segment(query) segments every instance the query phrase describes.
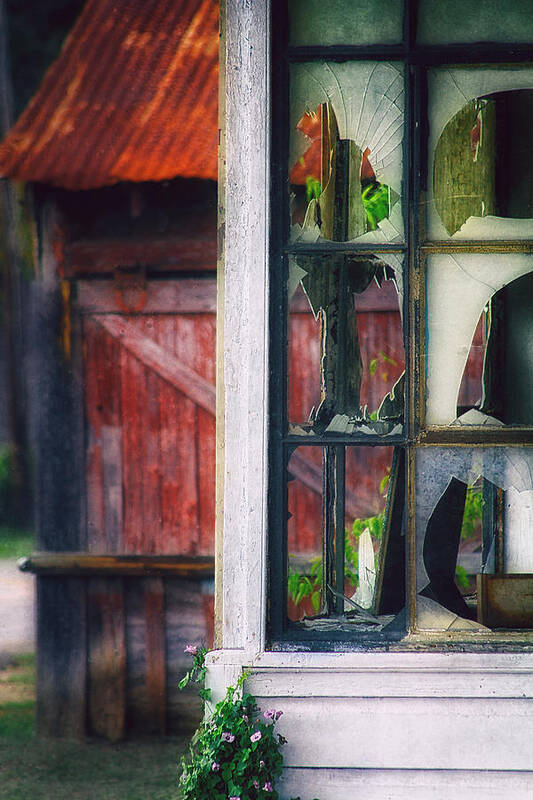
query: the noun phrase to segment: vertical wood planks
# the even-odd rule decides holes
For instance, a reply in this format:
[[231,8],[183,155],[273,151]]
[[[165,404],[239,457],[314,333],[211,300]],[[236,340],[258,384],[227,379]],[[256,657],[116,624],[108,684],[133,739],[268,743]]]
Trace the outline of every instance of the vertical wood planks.
[[[162,551],[166,553],[181,552],[188,552],[188,548],[182,546],[180,526],[180,493],[179,456],[177,444],[178,427],[181,423],[180,406],[180,398],[177,392],[165,382],[161,380],[158,391],[159,401],[161,468],[161,502],[162,530],[160,539]],[[175,352],[175,329],[173,317],[162,314],[154,331],[157,342],[171,352]]]
[[144,579],[145,624],[146,628],[146,692],[148,704],[152,712],[151,719],[151,729],[162,736],[166,731],[166,654],[165,631],[165,609],[163,583],[161,578]]
[[88,629],[89,651],[88,656],[89,724],[90,732],[113,741],[121,739],[125,732],[125,686],[126,664],[124,600],[122,579],[91,579],[88,583]]
[[79,578],[45,577],[37,577],[37,728],[40,733],[49,736],[83,737],[86,732],[86,663],[87,659],[86,638],[86,590],[84,580]]
[[123,539],[122,510],[122,430],[120,358],[120,345],[100,327],[90,320],[84,323],[85,351],[85,393],[87,428],[87,470],[88,548],[90,552],[121,552]]
[[126,648],[128,668],[127,673],[126,707],[128,728],[145,733],[165,734],[166,728],[166,654],[165,631],[165,607],[162,579],[131,579],[125,580],[126,614]]
[[[161,491],[161,457],[159,399],[159,389],[162,381],[153,371],[145,368],[144,372],[145,386],[145,407],[143,416],[144,462],[142,466],[143,491],[142,544],[142,552],[147,554],[162,553],[161,545],[164,535],[162,528]],[[147,338],[154,339],[154,330],[157,326],[158,318],[145,316],[136,319],[136,323]]]

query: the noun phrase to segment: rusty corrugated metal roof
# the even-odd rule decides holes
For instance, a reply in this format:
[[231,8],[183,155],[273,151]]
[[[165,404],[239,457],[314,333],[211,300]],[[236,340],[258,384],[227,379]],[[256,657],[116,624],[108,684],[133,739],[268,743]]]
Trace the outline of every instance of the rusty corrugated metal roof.
[[212,0],[88,0],[58,58],[48,70],[38,91],[0,147],[0,173],[19,180],[38,181],[74,190],[96,188],[122,181],[158,181],[182,176],[217,180],[218,2]]

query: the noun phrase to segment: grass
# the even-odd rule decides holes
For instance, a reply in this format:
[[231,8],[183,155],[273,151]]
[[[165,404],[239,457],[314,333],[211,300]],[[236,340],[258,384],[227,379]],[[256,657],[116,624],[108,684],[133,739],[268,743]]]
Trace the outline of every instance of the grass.
[[112,744],[99,740],[81,742],[68,740],[49,740],[35,737],[35,708],[34,685],[35,668],[33,656],[20,656],[0,672],[0,793],[3,800],[95,800],[179,800],[178,783],[179,757],[186,749],[189,739],[174,737],[163,739],[149,739]]
[[8,526],[0,526],[0,559],[16,559],[26,557],[30,555],[34,548],[34,537],[32,531],[16,529]]

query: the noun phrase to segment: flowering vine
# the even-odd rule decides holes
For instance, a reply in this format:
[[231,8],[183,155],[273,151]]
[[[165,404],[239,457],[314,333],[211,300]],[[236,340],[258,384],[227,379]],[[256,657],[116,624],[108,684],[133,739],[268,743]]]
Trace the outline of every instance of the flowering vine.
[[[180,780],[180,789],[183,800],[280,800],[275,784],[281,774],[283,761],[281,750],[286,741],[282,735],[275,733],[275,724],[284,712],[274,709],[267,709],[262,714],[253,696],[242,689],[248,674],[242,673],[235,687],[229,687],[225,697],[202,723],[192,739],[189,758],[182,757],[182,774]],[[185,652],[193,656],[193,666],[179,684],[182,689],[191,682],[203,683],[206,674],[205,661],[206,650],[188,645]],[[202,687],[199,691],[204,702],[210,702],[210,690]]]

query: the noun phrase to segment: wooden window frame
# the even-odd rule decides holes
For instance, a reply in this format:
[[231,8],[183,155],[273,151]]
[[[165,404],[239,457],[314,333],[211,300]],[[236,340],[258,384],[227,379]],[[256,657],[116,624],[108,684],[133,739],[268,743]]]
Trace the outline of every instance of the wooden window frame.
[[[428,180],[427,70],[447,65],[468,66],[519,64],[533,65],[533,44],[523,45],[480,43],[469,45],[423,46],[416,45],[417,0],[404,0],[403,42],[397,45],[347,46],[290,46],[286,36],[289,29],[284,2],[273,2],[271,29],[272,72],[270,80],[273,88],[271,139],[272,154],[270,208],[274,210],[270,218],[270,331],[268,531],[269,563],[267,639],[272,650],[324,650],[372,648],[406,649],[433,646],[455,649],[518,649],[533,645],[533,631],[494,633],[483,636],[461,632],[418,632],[416,626],[416,488],[415,477],[417,453],[420,447],[533,445],[533,427],[471,428],[424,427],[424,388],[425,262],[428,255],[444,253],[533,253],[533,241],[427,241],[419,214]],[[332,446],[341,449],[351,445],[398,445],[406,450],[407,627],[405,635],[393,638],[382,635],[332,635],[327,637],[296,633],[287,624],[286,536],[287,502],[285,470],[291,448],[298,446]],[[406,292],[404,299],[406,370],[406,411],[403,435],[384,440],[376,435],[329,437],[325,435],[305,439],[286,433],[287,315],[286,285],[288,255],[302,252],[325,253],[333,251],[349,253],[395,253],[405,255]],[[294,62],[317,61],[392,61],[404,64],[406,105],[403,155],[405,244],[368,245],[357,242],[313,245],[289,244],[288,227],[289,217],[287,183],[289,66]]]

